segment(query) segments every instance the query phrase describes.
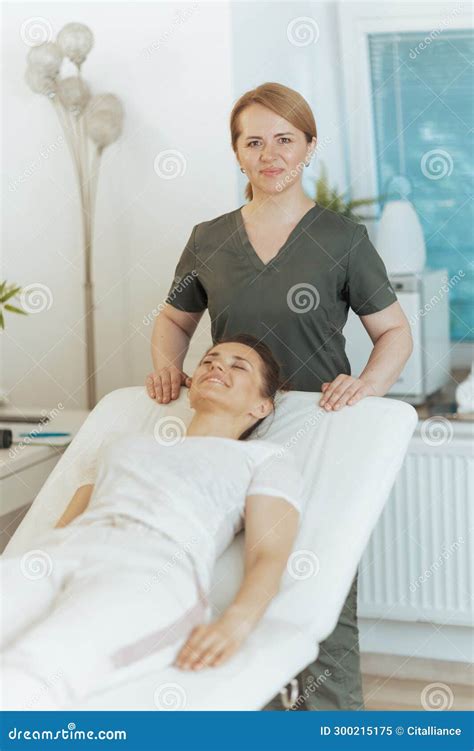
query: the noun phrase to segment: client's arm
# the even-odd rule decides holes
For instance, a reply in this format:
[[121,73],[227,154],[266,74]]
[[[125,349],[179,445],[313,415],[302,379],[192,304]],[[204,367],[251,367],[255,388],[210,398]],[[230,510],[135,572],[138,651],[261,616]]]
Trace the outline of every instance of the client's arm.
[[87,484],[79,487],[75,492],[69,504],[55,526],[56,527],[63,527],[69,524],[71,521],[84,512],[88,505],[94,486],[93,484]]
[[281,577],[291,552],[298,528],[300,514],[296,508],[283,498],[266,495],[251,495],[246,498],[245,532],[245,573],[243,582],[233,602],[216,622],[196,627],[178,655],[175,663],[178,667],[194,669],[219,665],[230,657],[237,649],[263,615],[269,604],[280,588]]

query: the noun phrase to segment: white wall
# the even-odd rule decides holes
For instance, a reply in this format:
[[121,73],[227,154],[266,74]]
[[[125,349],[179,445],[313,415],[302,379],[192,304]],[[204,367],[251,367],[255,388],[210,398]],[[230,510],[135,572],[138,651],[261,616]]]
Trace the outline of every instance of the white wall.
[[[316,121],[318,136],[317,156],[312,161],[310,167],[304,170],[303,186],[310,197],[315,198],[315,183],[320,174],[321,162],[326,166],[331,184],[344,191],[348,184],[345,149],[346,136],[342,112],[343,102],[341,94],[341,73],[338,63],[339,56],[337,20],[337,2],[254,2],[250,1],[232,3],[232,20],[234,45],[232,63],[234,90],[241,93],[266,81],[277,81],[299,91],[311,106]],[[243,194],[247,180],[239,171],[239,185]]]
[[[117,3],[15,3],[4,6],[3,42],[5,66],[3,92],[3,215],[4,278],[22,285],[42,283],[52,291],[52,308],[26,318],[9,315],[3,337],[3,365],[0,380],[14,405],[53,407],[60,401],[67,407],[86,406],[81,231],[78,199],[72,164],[53,108],[46,99],[32,93],[24,81],[27,47],[22,39],[35,17],[41,29],[51,25],[54,38],[65,22],[85,22],[95,33],[95,45],[82,70],[94,93],[112,91],[122,98],[126,113],[124,131],[120,141],[105,152],[98,190],[94,254],[98,398],[117,387],[141,384],[150,367],[149,341],[152,327],[143,324],[144,317],[162,301],[170,285],[174,268],[193,225],[243,204],[244,177],[239,171],[230,145],[229,116],[233,103],[246,90],[265,81],[279,81],[300,90],[313,108],[318,125],[319,157],[327,164],[332,183],[344,190],[348,185],[338,66],[336,9],[334,3],[281,2]],[[187,162],[185,174],[173,180],[160,179],[154,171],[154,158],[164,149],[177,149]],[[211,341],[207,313],[195,334],[185,366],[191,372],[196,358]],[[295,35],[309,15],[319,28],[314,43],[294,44],[287,38],[290,23]],[[305,171],[305,187],[312,197],[319,168],[317,164]]]
[[[98,193],[94,259],[97,324],[98,397],[117,387],[142,383],[150,364],[149,345],[151,326],[143,326],[143,317],[161,302],[168,289],[177,260],[194,224],[236,207],[237,187],[227,122],[232,103],[229,8],[226,3],[39,3],[4,5],[3,41],[5,66],[3,94],[3,276],[22,285],[40,282],[51,289],[53,303],[50,309],[27,317],[9,315],[3,337],[3,365],[1,379],[13,404],[52,407],[59,401],[70,407],[86,405],[82,285],[83,279],[80,214],[72,165],[52,105],[44,98],[31,92],[24,81],[25,60],[28,49],[20,35],[24,20],[40,17],[53,28],[54,36],[65,23],[76,20],[88,24],[95,34],[95,45],[82,70],[94,93],[112,91],[122,98],[126,113],[123,136],[104,155]],[[164,149],[178,149],[186,161],[186,174],[173,180],[160,179],[154,170],[155,156]],[[189,18],[177,24],[177,17],[188,9]]]

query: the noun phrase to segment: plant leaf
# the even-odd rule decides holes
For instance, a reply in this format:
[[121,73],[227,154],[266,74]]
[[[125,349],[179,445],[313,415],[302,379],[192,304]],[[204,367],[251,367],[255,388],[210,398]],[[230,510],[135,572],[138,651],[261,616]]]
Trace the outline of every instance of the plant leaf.
[[[392,194],[383,194],[377,197],[351,200],[347,201],[344,197],[347,192],[346,190],[343,194],[339,194],[336,189],[330,188],[327,176],[327,170],[325,165],[321,160],[321,174],[316,183],[316,194],[315,201],[322,206],[354,220],[359,221],[364,220],[351,210],[359,206],[381,203],[386,197],[390,197]],[[373,219],[376,217],[365,217],[366,219]]]
[[27,315],[29,314],[25,311],[19,308],[9,304],[5,304],[4,307],[6,310],[20,314]]
[[1,299],[1,302],[5,302],[12,297],[14,297],[21,289],[21,287],[14,287],[8,290],[6,290]]

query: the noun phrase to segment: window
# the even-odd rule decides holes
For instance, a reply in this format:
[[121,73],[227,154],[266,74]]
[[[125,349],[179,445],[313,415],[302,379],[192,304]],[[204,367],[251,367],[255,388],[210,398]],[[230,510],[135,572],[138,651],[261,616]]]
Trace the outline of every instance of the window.
[[424,32],[373,33],[368,35],[376,146],[377,194],[388,192],[392,178],[399,175],[407,177],[411,185],[410,198],[418,214],[424,231],[427,253],[427,265],[432,268],[447,268],[449,279],[461,270],[460,280],[449,286],[451,340],[468,342],[473,340],[474,312],[473,226],[474,222],[472,197],[474,160],[473,97],[474,87],[473,66],[474,36],[471,30],[441,29]]

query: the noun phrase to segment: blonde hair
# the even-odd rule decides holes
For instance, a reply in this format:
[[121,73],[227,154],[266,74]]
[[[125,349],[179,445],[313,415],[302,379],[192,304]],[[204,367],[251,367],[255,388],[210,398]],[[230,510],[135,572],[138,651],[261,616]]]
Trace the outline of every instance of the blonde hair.
[[[255,103],[261,104],[286,120],[298,129],[304,132],[307,142],[311,142],[313,137],[317,137],[316,123],[312,112],[306,100],[296,91],[279,83],[267,82],[243,94],[234,105],[230,118],[231,143],[235,154],[237,154],[237,141],[241,133],[239,119],[240,115],[245,108]],[[245,198],[250,201],[253,197],[252,184],[248,182],[245,191]]]

